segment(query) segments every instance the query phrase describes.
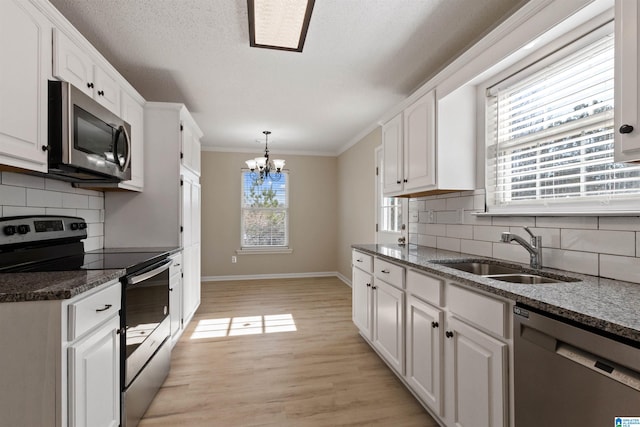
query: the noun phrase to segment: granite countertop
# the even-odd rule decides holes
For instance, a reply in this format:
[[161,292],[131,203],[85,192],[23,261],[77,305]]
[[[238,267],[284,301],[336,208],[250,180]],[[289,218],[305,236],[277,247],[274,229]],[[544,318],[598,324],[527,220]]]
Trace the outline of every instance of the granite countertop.
[[119,278],[125,274],[125,269],[113,269],[109,270],[87,270],[50,272],[0,273],[0,303],[9,302],[35,301],[68,299],[110,281]]
[[[543,268],[539,271],[545,275],[570,277],[578,281],[570,282],[539,284],[519,284],[500,281],[453,269],[437,262],[486,259],[491,260],[495,259],[479,256],[414,245],[401,246],[396,244],[377,245],[373,244],[354,244],[352,248],[429,273],[433,273],[458,283],[500,296],[561,317],[640,343],[640,315],[637,308],[640,303],[640,284],[620,281],[547,268]],[[527,265],[499,260],[494,260],[503,265],[511,265],[533,272]]]

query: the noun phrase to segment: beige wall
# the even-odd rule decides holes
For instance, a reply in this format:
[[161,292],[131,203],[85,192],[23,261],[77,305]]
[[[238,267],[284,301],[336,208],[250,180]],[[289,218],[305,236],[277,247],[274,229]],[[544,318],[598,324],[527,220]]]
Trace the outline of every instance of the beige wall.
[[[240,245],[240,172],[245,160],[251,156],[245,153],[227,153],[202,151],[202,275],[204,279],[215,276],[336,272],[337,258],[336,253],[337,241],[337,158],[331,157],[282,155],[290,174],[290,245],[293,250],[292,254],[248,255],[236,255]],[[231,264],[231,258],[234,254],[239,258],[236,264]]]
[[355,243],[375,243],[375,149],[381,145],[381,128],[378,127],[355,145],[343,153],[338,158],[338,206],[337,271],[346,277],[351,279],[351,245]]

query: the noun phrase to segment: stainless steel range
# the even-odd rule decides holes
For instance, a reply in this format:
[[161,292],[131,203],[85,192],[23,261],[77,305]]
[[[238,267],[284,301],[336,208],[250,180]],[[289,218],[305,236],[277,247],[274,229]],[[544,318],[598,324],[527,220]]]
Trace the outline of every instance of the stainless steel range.
[[36,272],[82,270],[126,269],[126,275],[121,279],[122,289],[121,329],[121,376],[122,406],[121,427],[131,427],[136,426],[168,374],[170,365],[169,272],[171,261],[168,257],[176,248],[108,248],[85,252],[82,240],[87,237],[87,224],[82,218],[59,216],[23,216],[0,218],[0,272]]

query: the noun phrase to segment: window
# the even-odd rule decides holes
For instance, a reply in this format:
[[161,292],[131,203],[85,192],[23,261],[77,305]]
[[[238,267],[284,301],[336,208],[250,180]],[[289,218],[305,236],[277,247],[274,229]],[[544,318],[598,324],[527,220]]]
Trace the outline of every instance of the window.
[[255,182],[251,172],[243,171],[242,176],[241,212],[242,234],[241,243],[242,249],[279,249],[288,247],[288,208],[289,204],[288,195],[289,176],[287,172],[283,172],[280,180],[276,181],[270,178],[265,179],[261,184]]
[[633,196],[640,194],[640,167],[626,165],[613,162],[613,149],[614,39],[611,25],[607,25],[488,89],[486,110],[487,148],[486,176],[487,180],[487,206],[494,212],[540,211],[541,207],[548,211],[601,211],[604,206],[623,206]]
[[381,196],[380,214],[381,216],[379,224],[379,231],[400,233],[401,231],[402,221],[403,215],[401,199],[393,197],[387,197]]

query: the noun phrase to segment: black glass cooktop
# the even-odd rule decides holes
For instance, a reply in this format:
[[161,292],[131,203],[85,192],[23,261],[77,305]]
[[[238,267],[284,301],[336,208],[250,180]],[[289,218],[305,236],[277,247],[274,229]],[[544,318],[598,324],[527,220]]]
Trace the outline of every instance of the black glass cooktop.
[[6,272],[36,272],[59,271],[86,270],[119,269],[126,269],[128,273],[144,268],[161,259],[166,258],[168,252],[171,252],[172,248],[114,248],[112,249],[101,249],[77,255],[70,255],[38,262],[17,265],[12,268],[4,270]]

